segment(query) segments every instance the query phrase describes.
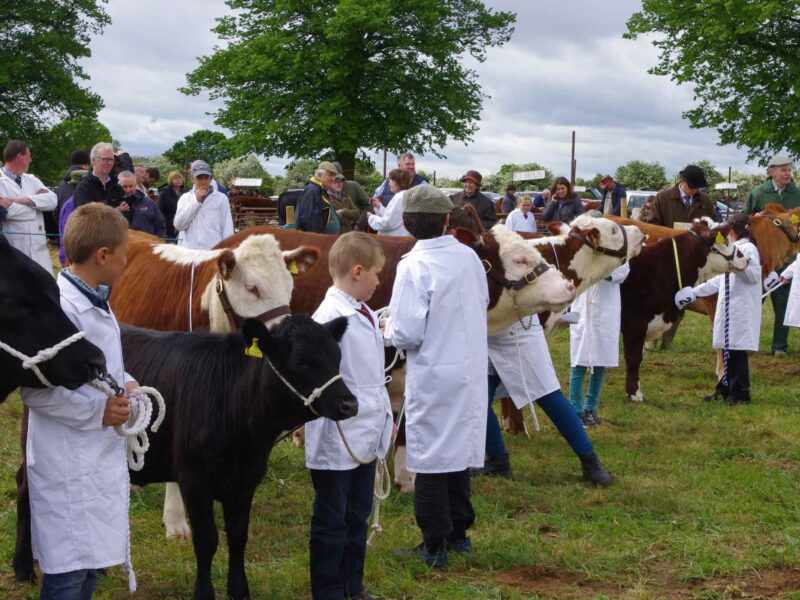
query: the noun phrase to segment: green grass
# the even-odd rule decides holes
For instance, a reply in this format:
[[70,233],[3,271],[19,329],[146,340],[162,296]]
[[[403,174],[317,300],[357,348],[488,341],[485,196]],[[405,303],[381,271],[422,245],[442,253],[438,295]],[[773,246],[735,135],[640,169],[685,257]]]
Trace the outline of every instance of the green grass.
[[[798,366],[798,333],[792,333],[790,359],[774,359],[763,352],[751,357],[753,405],[733,408],[699,401],[714,386],[714,358],[707,318],[689,313],[683,323],[673,352],[647,352],[641,373],[647,403],[634,405],[624,398],[624,369],[610,370],[599,408],[605,424],[590,431],[597,453],[618,481],[611,489],[591,489],[580,478],[579,462],[540,410],[541,433],[508,439],[516,480],[478,479],[473,483],[473,498],[478,519],[472,534],[475,551],[470,557],[455,557],[446,573],[433,573],[413,561],[394,557],[394,549],[418,543],[411,498],[394,493],[381,507],[382,531],[367,554],[366,587],[380,598],[438,599],[607,598],[800,598],[800,418],[799,378],[786,374]],[[301,451],[284,442],[273,453],[266,482],[260,486],[253,509],[247,555],[247,569],[253,598],[309,598],[308,565],[308,530],[313,494]],[[164,486],[150,486],[132,498],[133,557],[140,588],[137,598],[179,598],[191,595],[195,562],[190,542],[166,542],[160,522]],[[38,598],[35,586],[14,584],[10,561],[14,540],[15,508],[14,474],[19,462],[18,438],[21,404],[15,394],[0,409],[0,598]],[[128,598],[125,578],[116,568],[99,583],[97,599]],[[568,334],[561,330],[551,342],[553,358],[563,385],[568,377]],[[227,556],[222,532],[213,575],[218,595],[224,597]],[[762,349],[770,344],[772,316],[767,306],[762,331]]]

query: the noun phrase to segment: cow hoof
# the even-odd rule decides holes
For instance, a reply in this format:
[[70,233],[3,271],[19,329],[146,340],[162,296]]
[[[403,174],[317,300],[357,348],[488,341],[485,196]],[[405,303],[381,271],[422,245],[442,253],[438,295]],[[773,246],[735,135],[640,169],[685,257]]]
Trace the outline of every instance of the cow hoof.
[[651,351],[656,349],[656,342],[657,341],[654,340],[650,341],[645,341],[644,346],[645,349]]
[[635,394],[629,395],[629,399],[634,402],[640,402],[640,403],[645,401],[645,398],[642,393],[639,389]]
[[165,525],[166,529],[166,535],[167,539],[182,539],[187,540],[191,539],[191,529],[187,522],[168,525]]

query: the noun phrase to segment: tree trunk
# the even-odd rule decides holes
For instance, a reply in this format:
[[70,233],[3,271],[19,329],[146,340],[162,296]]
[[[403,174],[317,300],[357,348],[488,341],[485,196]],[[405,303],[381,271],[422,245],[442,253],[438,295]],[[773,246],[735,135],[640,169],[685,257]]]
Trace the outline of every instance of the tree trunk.
[[354,180],[355,164],[355,152],[347,151],[336,151],[336,159],[341,165],[343,170],[343,174],[347,180]]

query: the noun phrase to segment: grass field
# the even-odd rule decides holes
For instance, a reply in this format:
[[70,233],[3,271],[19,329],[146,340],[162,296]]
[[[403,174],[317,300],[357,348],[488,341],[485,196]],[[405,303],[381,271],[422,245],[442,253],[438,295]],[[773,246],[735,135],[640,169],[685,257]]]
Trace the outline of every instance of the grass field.
[[[786,374],[798,366],[799,333],[793,331],[789,359],[774,359],[763,351],[751,358],[753,405],[733,407],[699,401],[715,382],[707,318],[689,313],[683,323],[674,352],[647,352],[642,373],[647,402],[637,406],[624,399],[624,370],[610,371],[599,410],[606,423],[589,431],[598,453],[618,482],[609,489],[592,489],[581,480],[578,461],[540,410],[541,432],[529,439],[515,435],[509,442],[515,481],[481,479],[473,481],[473,497],[478,519],[472,534],[475,551],[468,557],[455,557],[446,573],[431,572],[418,563],[395,557],[394,549],[418,543],[410,496],[393,495],[381,508],[383,530],[368,553],[366,588],[379,598],[450,599],[594,598],[652,599],[657,598],[800,598],[800,408],[799,377]],[[272,454],[269,474],[259,490],[253,509],[247,558],[250,587],[254,598],[309,598],[308,537],[312,490],[301,451],[284,442]],[[161,524],[163,486],[150,486],[132,497],[133,558],[139,582],[138,599],[186,598],[192,594],[194,559],[190,541],[166,542]],[[15,510],[14,474],[19,460],[18,439],[21,405],[15,394],[0,409],[0,598],[38,598],[35,586],[14,584],[10,561],[14,540]],[[126,577],[116,568],[99,583],[96,599],[128,598]],[[561,330],[550,345],[565,390],[568,376],[568,334]],[[227,558],[223,533],[213,569],[218,596],[224,597]],[[769,347],[772,319],[770,307],[764,313],[762,348]]]

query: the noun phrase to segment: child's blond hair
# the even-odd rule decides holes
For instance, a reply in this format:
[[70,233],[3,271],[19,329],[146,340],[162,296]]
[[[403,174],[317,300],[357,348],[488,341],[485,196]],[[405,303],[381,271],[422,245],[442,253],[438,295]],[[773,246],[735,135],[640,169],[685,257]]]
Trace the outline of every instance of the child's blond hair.
[[329,252],[329,270],[332,277],[345,277],[355,265],[361,265],[367,270],[385,262],[385,255],[382,248],[378,242],[365,233],[361,232],[349,232],[338,237]]
[[533,207],[532,198],[528,195],[521,195],[517,200],[516,204],[517,208],[521,208],[523,202],[527,202],[529,204]]
[[64,233],[63,244],[64,251],[69,263],[78,264],[86,262],[99,248],[106,247],[112,251],[123,244],[128,236],[128,222],[118,210],[96,202],[78,207],[70,216],[67,221]]

